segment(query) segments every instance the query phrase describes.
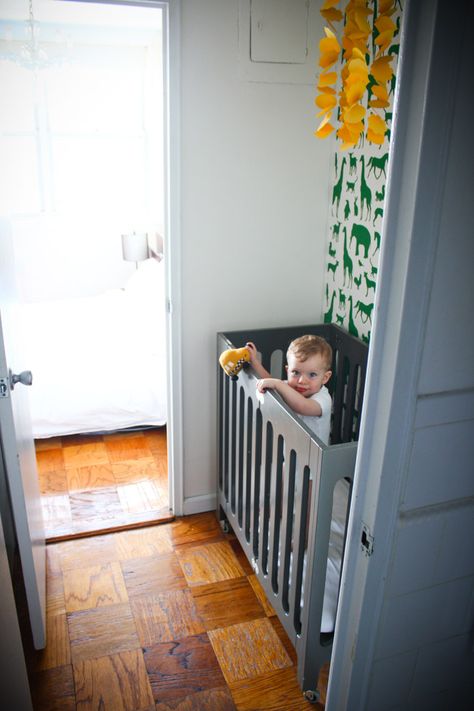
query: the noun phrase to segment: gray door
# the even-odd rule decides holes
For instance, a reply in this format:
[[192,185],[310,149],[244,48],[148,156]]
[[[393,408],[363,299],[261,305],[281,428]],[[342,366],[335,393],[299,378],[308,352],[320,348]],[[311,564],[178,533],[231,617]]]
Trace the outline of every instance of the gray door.
[[0,218],[0,441],[10,494],[11,504],[24,580],[34,645],[38,649],[45,647],[45,546],[40,494],[28,401],[27,374],[15,384],[16,376],[28,367],[24,362],[25,354],[21,347],[21,334],[20,311],[15,299],[14,265],[9,222]]

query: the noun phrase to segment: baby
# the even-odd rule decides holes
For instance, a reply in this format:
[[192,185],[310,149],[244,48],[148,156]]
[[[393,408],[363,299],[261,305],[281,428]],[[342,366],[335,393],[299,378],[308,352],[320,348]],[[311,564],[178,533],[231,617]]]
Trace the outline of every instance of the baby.
[[332,353],[331,347],[322,337],[311,335],[304,335],[291,342],[287,352],[287,364],[286,369],[288,377],[286,381],[272,377],[259,361],[255,344],[249,341],[246,345],[250,354],[250,362],[254,370],[261,379],[257,383],[257,390],[262,393],[269,389],[276,390],[291,409],[300,416],[303,420],[325,444],[329,444],[330,424],[332,402],[331,397],[325,385],[331,377]]

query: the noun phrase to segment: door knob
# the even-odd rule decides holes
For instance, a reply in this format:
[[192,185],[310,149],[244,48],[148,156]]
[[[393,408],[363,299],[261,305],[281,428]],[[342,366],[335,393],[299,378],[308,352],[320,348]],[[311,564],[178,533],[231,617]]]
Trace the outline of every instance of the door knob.
[[10,369],[10,386],[13,391],[15,384],[19,382],[24,385],[32,385],[33,379],[31,371],[26,370],[18,374],[14,374]]

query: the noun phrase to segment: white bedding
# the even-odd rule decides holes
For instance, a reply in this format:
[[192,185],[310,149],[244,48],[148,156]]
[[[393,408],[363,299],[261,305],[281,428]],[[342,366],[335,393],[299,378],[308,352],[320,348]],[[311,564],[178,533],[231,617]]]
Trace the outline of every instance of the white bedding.
[[323,606],[321,624],[321,632],[330,632],[334,630],[338,596],[341,567],[349,496],[349,483],[343,479],[337,482],[334,488],[333,506],[330,533]]
[[109,431],[143,425],[161,426],[167,420],[164,285],[164,263],[149,259],[141,264],[124,289],[111,290],[97,296],[22,305],[23,328],[28,366],[33,374],[33,384],[29,391],[34,438],[39,438],[80,433]]
[[[334,490],[327,563],[320,632],[329,633],[334,631],[339,589],[339,585],[343,552],[345,532],[350,486],[346,480],[342,479],[336,483]],[[303,569],[303,584],[300,606],[304,606],[304,581],[306,573],[307,555],[305,550]]]

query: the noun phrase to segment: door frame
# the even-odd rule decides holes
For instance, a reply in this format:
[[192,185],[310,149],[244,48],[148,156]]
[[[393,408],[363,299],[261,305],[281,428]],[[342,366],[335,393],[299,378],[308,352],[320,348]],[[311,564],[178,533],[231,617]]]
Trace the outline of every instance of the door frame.
[[153,5],[164,7],[163,38],[165,63],[164,88],[166,110],[164,123],[165,131],[165,183],[167,192],[165,196],[166,252],[165,264],[167,273],[166,283],[167,327],[167,376],[168,398],[168,448],[169,500],[173,513],[178,516],[183,515],[184,497],[183,462],[183,416],[182,399],[181,278],[181,234],[180,167],[181,163],[180,140],[180,0],[167,0],[160,2],[151,0]]
[[165,219],[165,250],[167,333],[166,355],[167,369],[167,432],[169,501],[170,509],[177,516],[183,515],[184,497],[183,462],[182,359],[181,318],[181,242],[180,161],[180,16],[181,0],[79,0],[83,2],[162,8],[163,12],[163,61],[164,125]]

